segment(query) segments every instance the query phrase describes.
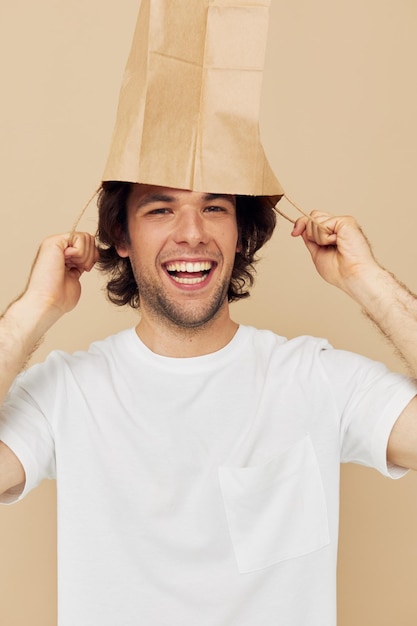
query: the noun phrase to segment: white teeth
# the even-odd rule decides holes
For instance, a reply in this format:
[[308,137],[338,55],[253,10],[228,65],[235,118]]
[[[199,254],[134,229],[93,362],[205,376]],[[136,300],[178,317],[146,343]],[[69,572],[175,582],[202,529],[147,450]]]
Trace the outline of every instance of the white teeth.
[[175,282],[188,285],[197,284],[202,282],[207,278],[204,276],[193,278],[181,278],[177,276],[173,275],[172,278]]
[[168,263],[166,266],[167,271],[172,272],[178,272],[197,273],[210,270],[212,266],[212,262],[186,262],[182,261],[180,262],[176,262]]

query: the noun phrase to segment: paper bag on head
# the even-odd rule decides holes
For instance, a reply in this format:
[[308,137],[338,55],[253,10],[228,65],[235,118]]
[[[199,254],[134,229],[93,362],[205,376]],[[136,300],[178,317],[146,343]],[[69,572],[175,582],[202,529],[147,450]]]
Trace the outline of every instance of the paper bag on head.
[[269,0],[142,0],[137,24],[121,90],[115,130],[103,180],[135,182],[203,192],[266,196],[274,206],[284,192],[269,165],[260,141],[259,124],[260,95],[268,25]]

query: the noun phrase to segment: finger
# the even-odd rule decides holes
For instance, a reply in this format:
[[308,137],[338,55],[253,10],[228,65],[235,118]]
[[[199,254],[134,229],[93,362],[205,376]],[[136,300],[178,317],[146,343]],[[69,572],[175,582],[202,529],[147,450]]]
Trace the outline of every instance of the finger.
[[337,237],[333,229],[330,224],[328,214],[319,214],[316,211],[314,217],[312,215],[300,218],[296,222],[291,234],[295,237],[302,236],[305,241],[309,240],[320,245],[334,245],[336,241]]
[[292,230],[291,235],[295,237],[300,236],[305,232],[307,225],[308,221],[308,217],[304,217],[297,219]]
[[333,245],[337,242],[336,221],[334,217],[328,214],[317,211],[313,211],[311,215],[312,219],[309,220],[306,226],[305,233],[305,237],[310,241],[315,243],[320,246],[326,246]]
[[66,253],[66,260],[71,262],[72,265],[83,271],[91,271],[98,259],[98,251],[93,237],[88,235],[84,237],[82,243],[76,244],[70,248],[67,248]]
[[98,259],[98,251],[96,246],[94,237],[88,233],[75,233],[72,237],[71,244],[67,246],[64,253],[65,257],[65,262],[67,267],[75,268],[80,271],[90,271]]

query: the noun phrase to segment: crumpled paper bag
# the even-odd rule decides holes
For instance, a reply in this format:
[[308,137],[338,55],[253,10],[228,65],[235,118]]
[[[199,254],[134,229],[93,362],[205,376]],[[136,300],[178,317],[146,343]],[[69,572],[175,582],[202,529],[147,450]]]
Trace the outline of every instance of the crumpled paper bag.
[[274,205],[284,192],[267,161],[260,139],[259,118],[261,87],[268,26],[269,0],[142,0],[133,41],[122,84],[115,128],[103,180],[136,182],[204,192],[270,196]]

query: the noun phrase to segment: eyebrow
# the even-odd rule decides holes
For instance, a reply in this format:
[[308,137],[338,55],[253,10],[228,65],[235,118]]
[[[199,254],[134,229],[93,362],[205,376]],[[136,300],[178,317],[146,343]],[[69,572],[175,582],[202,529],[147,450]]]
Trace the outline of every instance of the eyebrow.
[[205,201],[210,201],[218,199],[222,199],[234,204],[233,196],[230,194],[218,194],[206,193],[208,194],[204,194],[203,199]]
[[[136,207],[137,209],[156,202],[168,203],[172,203],[176,201],[176,197],[167,194],[157,193],[147,195],[137,203]],[[202,199],[204,202],[211,201],[218,199],[222,199],[234,204],[233,200],[233,196],[229,194],[219,194],[207,193],[203,195]]]
[[136,208],[140,208],[149,204],[156,202],[170,203],[174,201],[175,197],[164,194],[158,193],[152,194],[146,195],[137,203]]

